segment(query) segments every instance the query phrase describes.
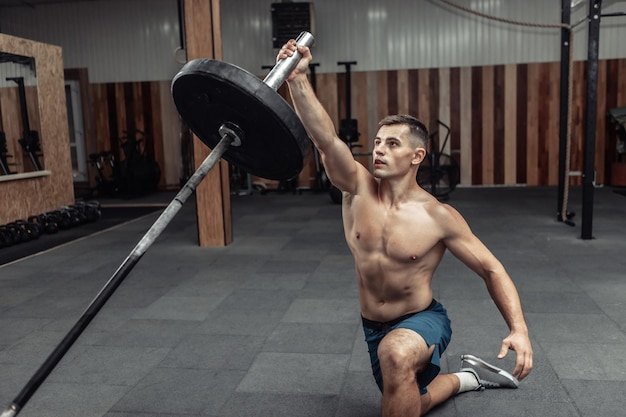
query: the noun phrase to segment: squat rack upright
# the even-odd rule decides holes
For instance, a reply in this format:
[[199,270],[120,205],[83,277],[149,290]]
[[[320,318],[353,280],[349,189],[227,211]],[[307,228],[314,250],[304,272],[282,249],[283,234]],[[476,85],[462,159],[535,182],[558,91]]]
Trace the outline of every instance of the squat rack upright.
[[[582,217],[581,239],[593,239],[592,231],[595,177],[595,156],[597,117],[597,100],[600,22],[602,17],[611,17],[626,16],[626,12],[609,13],[601,14],[602,0],[589,0],[588,17],[588,38],[586,76],[587,84],[585,114],[583,159]],[[569,177],[569,173],[566,168],[569,155],[566,149],[569,139],[568,135],[569,105],[570,92],[568,87],[570,74],[569,60],[570,50],[570,35],[574,28],[571,24],[571,16],[572,0],[562,0],[562,22],[564,26],[562,30],[561,49],[561,75],[559,147],[559,175],[557,216],[559,220],[564,219],[568,215],[562,211],[567,209],[563,204]]]

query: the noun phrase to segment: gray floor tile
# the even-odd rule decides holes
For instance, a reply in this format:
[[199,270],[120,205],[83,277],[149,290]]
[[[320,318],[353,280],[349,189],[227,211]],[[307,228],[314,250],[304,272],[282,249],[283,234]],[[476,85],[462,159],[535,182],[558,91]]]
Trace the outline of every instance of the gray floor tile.
[[157,300],[149,306],[137,312],[133,318],[138,319],[186,320],[191,321],[201,321],[205,320],[211,310],[213,310],[226,296],[202,297],[170,297],[164,296]]
[[292,304],[286,313],[283,321],[287,322],[304,323],[358,323],[360,319],[358,312],[358,302],[354,299],[296,299]]
[[570,394],[580,413],[580,417],[611,417],[623,415],[626,408],[626,396],[623,395],[626,390],[626,381],[597,381],[579,380],[563,379],[562,383]]
[[112,407],[112,411],[131,413],[142,412],[154,415],[167,414],[187,414],[214,415],[224,405],[243,376],[245,371],[200,369],[156,368],[137,384],[116,404]]
[[529,313],[525,315],[535,338],[543,342],[584,343],[622,343],[626,342],[626,336],[613,321],[603,314],[573,314],[559,313],[547,314]]
[[344,372],[349,360],[349,355],[331,354],[274,353],[269,351],[259,354],[241,383],[236,390],[240,392],[302,393],[338,395],[342,386],[345,376]]
[[280,322],[284,314],[284,311],[276,310],[260,310],[228,309],[216,309],[209,313],[208,318],[195,329],[196,333],[204,334],[227,335],[239,335],[262,336],[267,337]]
[[129,346],[152,347],[174,347],[187,335],[197,328],[198,323],[194,321],[166,320],[148,320],[134,319],[129,321],[122,326],[112,332],[105,338],[101,340],[100,344],[104,346]]
[[206,335],[202,334],[188,336],[174,348],[161,363],[162,367],[197,369],[212,369],[245,370],[249,368],[263,344],[264,338],[255,336],[233,335]]
[[287,323],[280,323],[269,336],[263,347],[263,351],[268,352],[318,353],[345,354],[351,353],[356,326],[351,324]]
[[243,416],[250,417],[284,416],[313,417],[333,417],[337,408],[338,397],[334,395],[314,394],[274,393],[266,393],[236,392],[220,410],[219,416],[224,417],[239,417]]
[[551,365],[559,377],[563,379],[599,380],[608,381],[624,381],[626,377],[626,363],[622,360],[624,353],[624,343],[604,344],[599,342],[591,343],[565,343],[541,342],[541,346],[545,351]]
[[60,416],[75,417],[96,417],[103,416],[127,391],[130,387],[118,385],[58,383],[50,383],[41,387],[37,394],[20,413],[19,417],[56,417]]

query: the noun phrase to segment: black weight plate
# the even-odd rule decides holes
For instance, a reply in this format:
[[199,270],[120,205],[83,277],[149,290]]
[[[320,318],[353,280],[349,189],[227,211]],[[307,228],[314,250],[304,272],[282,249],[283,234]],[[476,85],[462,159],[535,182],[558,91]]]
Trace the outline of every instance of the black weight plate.
[[238,125],[244,134],[240,146],[230,146],[223,156],[226,160],[253,175],[263,178],[277,180],[286,180],[297,176],[302,169],[304,159],[311,150],[311,144],[302,123],[291,106],[275,91],[258,78],[240,67],[222,61],[206,59],[197,59],[186,64],[174,78],[172,84],[172,94],[176,107],[182,118],[199,139],[212,149],[220,140],[219,127],[227,121]]

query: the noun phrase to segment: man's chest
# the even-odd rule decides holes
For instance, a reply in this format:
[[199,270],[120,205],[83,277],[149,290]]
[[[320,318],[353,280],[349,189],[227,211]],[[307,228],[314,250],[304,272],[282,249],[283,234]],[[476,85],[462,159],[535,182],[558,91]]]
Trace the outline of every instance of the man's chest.
[[414,261],[422,257],[432,249],[441,239],[440,230],[427,213],[418,207],[411,207],[404,209],[387,209],[371,204],[356,204],[352,209],[352,223],[348,240],[354,248],[362,252],[377,252],[396,260]]

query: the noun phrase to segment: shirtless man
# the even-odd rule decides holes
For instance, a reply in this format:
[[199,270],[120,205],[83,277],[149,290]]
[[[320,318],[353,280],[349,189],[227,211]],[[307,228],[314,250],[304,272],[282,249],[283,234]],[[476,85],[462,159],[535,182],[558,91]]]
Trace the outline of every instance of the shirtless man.
[[[426,154],[428,136],[426,128],[416,119],[407,115],[390,116],[381,121],[373,145],[373,173],[357,162],[344,142],[338,137],[331,119],[316,97],[306,74],[312,58],[309,48],[297,45],[291,40],[279,51],[277,60],[294,55],[296,49],[303,55],[287,81],[295,109],[321,156],[328,178],[343,194],[342,212],[346,239],[355,261],[363,324],[375,378],[382,392],[382,416],[387,417],[422,415],[449,398],[461,392],[495,386],[514,388],[532,370],[532,349],[517,290],[503,266],[472,232],[464,219],[454,208],[440,202],[416,183],[416,173]],[[481,277],[510,330],[497,357],[502,359],[510,349],[516,352],[516,363],[512,375],[471,355],[463,355],[461,372],[450,374],[439,374],[440,357],[450,340],[450,325],[445,308],[433,299],[430,280],[447,249]]]

